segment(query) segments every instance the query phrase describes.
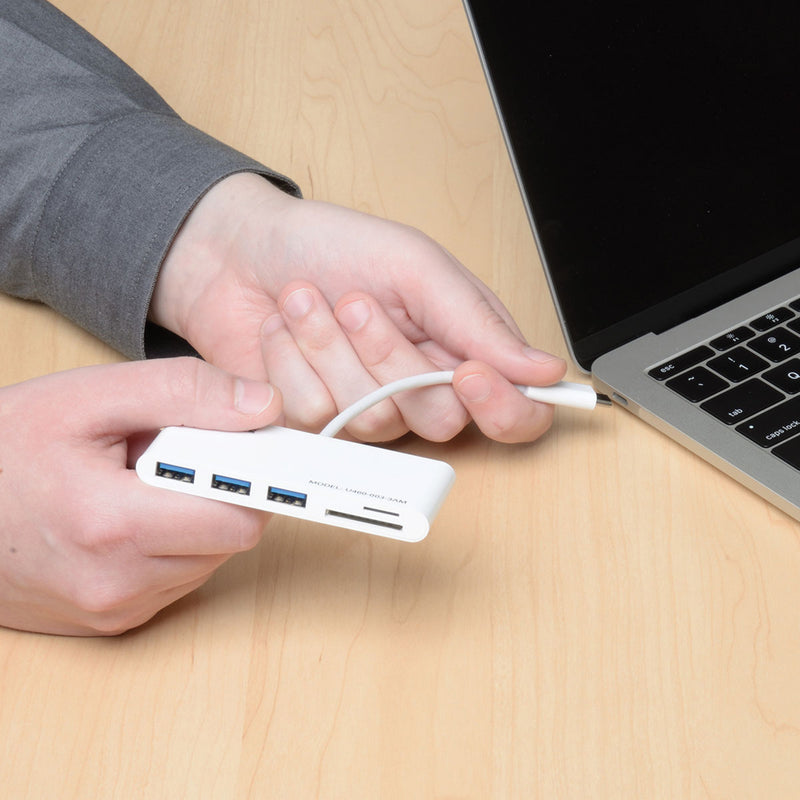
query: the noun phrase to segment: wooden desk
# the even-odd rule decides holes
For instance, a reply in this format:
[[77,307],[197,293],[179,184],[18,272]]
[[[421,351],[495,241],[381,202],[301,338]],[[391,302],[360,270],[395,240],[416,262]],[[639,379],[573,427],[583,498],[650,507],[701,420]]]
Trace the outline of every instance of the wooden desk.
[[[617,410],[588,414],[560,410],[554,431],[534,446],[503,447],[469,433],[450,445],[407,444],[414,451],[446,458],[457,469],[458,481],[428,540],[408,546],[275,518],[258,550],[231,560],[209,584],[134,633],[108,640],[68,639],[0,631],[0,787],[7,798],[290,798],[498,798],[787,798],[800,796],[800,526],[629,415]],[[58,4],[143,73],[188,120],[299,180],[306,194],[403,220],[438,238],[500,294],[534,343],[565,353],[462,7],[457,0],[59,0]],[[1,299],[1,382],[118,356],[43,308]]]

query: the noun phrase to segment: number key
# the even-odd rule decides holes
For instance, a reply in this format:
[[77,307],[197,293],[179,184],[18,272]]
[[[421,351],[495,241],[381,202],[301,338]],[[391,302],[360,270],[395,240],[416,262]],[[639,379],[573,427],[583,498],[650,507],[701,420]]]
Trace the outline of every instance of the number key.
[[769,365],[769,363],[745,347],[738,347],[707,362],[709,367],[732,382],[738,382],[756,374]]
[[749,347],[774,362],[782,361],[800,352],[800,337],[781,327],[753,340],[748,343]]

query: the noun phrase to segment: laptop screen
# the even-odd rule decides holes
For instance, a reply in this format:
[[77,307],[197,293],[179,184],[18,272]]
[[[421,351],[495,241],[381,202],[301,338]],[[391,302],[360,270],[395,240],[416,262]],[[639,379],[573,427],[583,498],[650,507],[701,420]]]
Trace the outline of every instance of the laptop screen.
[[532,7],[521,0],[465,0],[568,340],[577,361],[587,370],[596,356],[649,330],[664,330],[799,264],[800,254],[800,3],[740,4],[682,11],[629,2],[540,3]]

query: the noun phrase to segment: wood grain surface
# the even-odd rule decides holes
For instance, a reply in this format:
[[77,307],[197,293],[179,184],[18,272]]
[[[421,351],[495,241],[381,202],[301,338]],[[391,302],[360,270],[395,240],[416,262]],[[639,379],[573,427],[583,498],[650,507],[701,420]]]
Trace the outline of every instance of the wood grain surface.
[[[592,413],[558,410],[555,428],[535,445],[504,447],[469,431],[446,446],[405,439],[398,447],[450,461],[458,480],[428,539],[413,546],[276,517],[256,550],[232,559],[209,583],[140,629],[112,639],[69,639],[0,630],[0,787],[7,798],[288,798],[441,798],[714,798],[796,798],[800,787],[800,526],[637,419],[617,409]],[[446,246],[500,295],[533,344],[567,355],[463,9],[455,0],[60,0],[57,4],[141,72],[186,120],[296,179],[307,194],[419,226]],[[0,379],[4,385],[55,370],[121,357],[41,306],[0,297]]]

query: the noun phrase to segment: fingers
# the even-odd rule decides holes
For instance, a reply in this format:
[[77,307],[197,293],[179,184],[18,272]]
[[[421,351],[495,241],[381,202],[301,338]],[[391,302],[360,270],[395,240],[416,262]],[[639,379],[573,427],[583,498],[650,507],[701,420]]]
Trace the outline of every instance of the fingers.
[[71,370],[0,389],[0,438],[3,442],[0,489],[5,524],[0,539],[15,556],[0,563],[0,624],[65,633],[81,627],[114,632],[144,621],[163,606],[205,580],[230,555],[253,547],[259,542],[268,516],[255,510],[183,495],[145,485],[128,466],[128,441],[141,432],[170,424],[188,424],[231,429],[247,429],[268,423],[280,408],[280,398],[267,386],[242,381],[198,361],[188,360],[119,364]]
[[[381,382],[381,373],[373,373],[356,352],[327,302],[313,285],[303,282],[293,282],[282,291],[279,298],[282,320],[269,319],[262,328],[262,338],[264,361],[271,381],[282,386],[288,424],[310,430],[319,430],[339,411],[377,388]],[[389,439],[398,437],[409,429],[394,403],[387,401],[371,409],[354,422],[349,432],[363,440]],[[420,360],[428,370],[432,365],[421,355]]]
[[336,411],[335,403],[329,391],[311,365],[306,360],[286,325],[280,312],[275,312],[262,323],[260,334],[262,357],[265,370],[272,384],[280,386],[284,404],[286,423],[290,427],[317,432]]
[[[420,347],[412,343],[402,334],[380,305],[370,296],[360,293],[351,293],[340,299],[335,308],[336,318],[346,332],[350,342],[364,366],[382,386],[399,378],[453,366],[453,364],[433,364]],[[444,441],[450,439],[464,427],[468,420],[468,415],[450,387],[442,386],[398,394],[393,399],[409,429],[431,441]]]
[[[402,377],[458,366],[459,361],[433,340],[410,341],[380,304],[368,294],[355,291],[342,296],[332,310],[315,286],[297,281],[286,288],[280,297],[281,318],[268,320],[263,340],[264,356],[270,378],[281,385],[287,402],[287,420],[301,420],[307,429],[320,430],[336,413],[380,386]],[[456,435],[472,417],[488,437],[507,442],[530,441],[541,435],[552,424],[552,408],[526,400],[500,370],[478,361],[469,361],[458,367],[456,387],[432,387],[400,393],[356,418],[347,428],[350,434],[364,441],[388,440],[411,430],[432,441],[445,441]],[[529,383],[549,384],[562,378],[566,366],[563,360],[526,346],[506,327],[522,360],[515,373],[526,375]],[[488,305],[487,325],[503,324],[500,316]]]
[[180,358],[91,367],[81,370],[80,389],[75,391],[75,376],[63,373],[50,376],[45,380],[69,382],[75,400],[64,411],[64,418],[78,429],[86,428],[90,436],[109,435],[125,436],[170,425],[188,426],[226,430],[247,430],[266,426],[279,418],[282,410],[281,395],[269,384],[233,376],[198,359]]
[[[513,383],[540,385],[555,383],[565,375],[566,363],[561,358],[529,346],[503,304],[490,289],[441,246],[424,235],[408,240],[405,251],[405,264],[401,264],[394,270],[393,281],[400,289],[409,318],[424,331],[427,338],[436,342],[460,361],[476,360],[491,364]],[[415,282],[403,273],[414,269],[419,273]]]
[[202,584],[233,554],[252,548],[260,541],[268,516],[258,511],[157,489],[141,483],[133,471],[125,469],[112,470],[101,461],[94,470],[83,474],[83,485],[103,487],[99,493],[80,498],[80,509],[67,516],[74,532],[64,550],[71,553],[63,590],[71,615],[95,631],[114,634],[141,624],[162,608]]
[[535,440],[549,429],[553,420],[553,406],[529,400],[493,368],[480,362],[465,362],[455,370],[453,386],[459,398],[483,433],[490,438],[501,442],[512,443]]
[[131,469],[117,472],[115,487],[119,502],[116,510],[119,520],[131,520],[129,535],[135,542],[140,554],[146,556],[225,556],[251,549],[259,543],[270,515],[258,510],[165,490],[144,484]]
[[75,581],[73,587],[66,592],[65,604],[50,625],[30,624],[21,626],[46,632],[75,635],[117,635],[145,623],[165,607],[181,598],[203,585],[226,559],[206,557],[202,558],[179,558],[151,560],[146,574],[132,574],[132,570],[116,573],[112,571],[96,572],[87,578]]
[[[444,314],[437,318],[435,328],[441,330],[437,338],[463,361],[474,360],[491,364],[511,382],[530,385],[549,385],[562,379],[566,371],[566,362],[561,358],[528,345],[512,329],[487,296],[475,295],[470,298],[465,296],[459,301],[454,298],[443,307]],[[463,303],[462,310],[458,309],[458,301]],[[469,325],[464,324],[463,319],[469,319]]]
[[112,608],[99,608],[94,613],[90,612],[83,626],[71,632],[77,635],[112,636],[118,635],[144,624],[150,620],[166,607],[202,586],[211,577],[216,566],[206,574],[185,584],[171,587],[153,595],[153,602],[141,608],[137,607],[129,608],[127,604]]
[[[270,424],[281,416],[281,395],[268,384],[237,378],[197,359],[186,358],[107,365],[51,375],[37,381],[35,396],[42,399],[60,395],[60,382],[71,401],[62,418],[66,426],[83,441],[108,445],[120,442],[119,448],[106,450],[106,457],[82,464],[82,485],[94,488],[96,493],[85,498],[82,514],[97,527],[97,539],[101,539],[106,531],[116,531],[119,538],[136,542],[141,556],[207,555],[227,555],[253,547],[260,539],[267,517],[255,510],[187,497],[148,486],[141,482],[131,468],[147,432],[172,425],[229,430],[249,430]],[[89,509],[84,505],[99,497],[97,507]],[[44,389],[41,383],[55,384]]]
[[[338,412],[380,386],[397,379],[439,368],[425,352],[425,348],[409,341],[374,299],[362,293],[351,293],[343,296],[333,311],[314,285],[295,281],[281,293],[280,303],[285,327],[271,319],[263,326],[269,332],[264,338],[264,357],[271,380],[281,385],[286,403],[287,420],[301,417],[307,429],[319,430]],[[394,439],[411,429],[430,440],[449,439],[466,424],[468,417],[450,388],[431,388],[424,393],[408,392],[379,404],[358,417],[348,427],[348,432],[363,441]]]

